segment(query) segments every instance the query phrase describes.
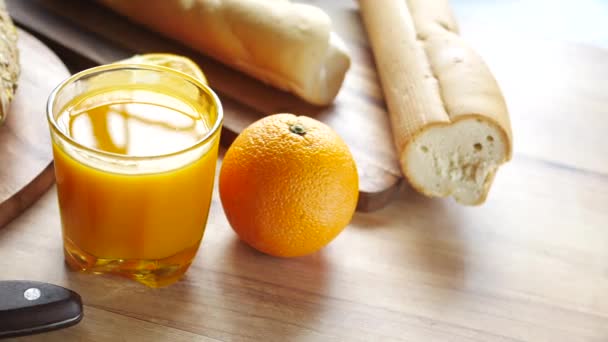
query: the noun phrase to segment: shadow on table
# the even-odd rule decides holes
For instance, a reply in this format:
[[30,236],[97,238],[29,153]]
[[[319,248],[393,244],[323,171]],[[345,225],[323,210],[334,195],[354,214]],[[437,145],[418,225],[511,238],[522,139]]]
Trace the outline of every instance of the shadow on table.
[[391,203],[385,208],[379,211],[367,214],[357,214],[353,220],[353,226],[361,230],[362,234],[381,234],[387,241],[388,253],[398,255],[397,265],[402,266],[408,274],[417,273],[408,278],[414,278],[417,282],[444,289],[462,289],[465,285],[467,269],[467,256],[469,252],[465,231],[467,223],[463,222],[460,211],[462,207],[451,199],[429,198],[418,193],[406,184],[404,184]]
[[[308,256],[287,259],[268,256],[239,241],[236,235],[225,249],[226,265],[224,269],[229,273],[222,276],[227,280],[222,287],[223,295],[226,299],[238,301],[234,308],[238,313],[231,322],[233,331],[247,334],[247,325],[254,327],[263,324],[267,331],[279,332],[284,340],[288,340],[312,329],[319,324],[319,318],[328,305],[328,300],[322,296],[330,280],[330,271],[323,250]],[[259,340],[265,337],[261,335],[247,335],[247,337]],[[259,329],[251,329],[251,334],[259,334]]]

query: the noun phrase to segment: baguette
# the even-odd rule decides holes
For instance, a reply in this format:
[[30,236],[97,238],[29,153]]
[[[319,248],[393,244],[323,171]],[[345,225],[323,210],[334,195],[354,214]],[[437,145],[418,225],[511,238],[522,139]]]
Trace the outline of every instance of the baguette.
[[318,105],[326,105],[332,102],[339,90],[351,62],[344,43],[331,29],[331,21],[327,14],[317,7],[303,4],[292,3],[286,0],[97,0],[102,4],[140,24],[185,44],[224,63],[283,90],[292,92],[308,102]]
[[0,0],[0,125],[4,121],[8,113],[10,103],[14,97],[20,72],[19,57],[17,42],[17,31],[6,9],[5,0]]
[[458,202],[469,205],[480,204],[485,200],[498,167],[511,158],[512,142],[511,126],[505,102],[496,82],[485,63],[457,33],[458,29],[447,0],[383,0],[380,7],[377,1],[359,0],[362,17],[370,39],[390,115],[392,130],[403,173],[414,188],[425,195],[442,197],[453,196]]

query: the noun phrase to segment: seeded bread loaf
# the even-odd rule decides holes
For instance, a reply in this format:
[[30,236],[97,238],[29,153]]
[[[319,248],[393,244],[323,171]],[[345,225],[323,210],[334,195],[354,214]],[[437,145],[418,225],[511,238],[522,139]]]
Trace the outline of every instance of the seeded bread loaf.
[[17,31],[6,9],[5,0],[0,0],[0,125],[4,120],[8,112],[9,105],[15,93],[20,72],[19,55],[17,45]]

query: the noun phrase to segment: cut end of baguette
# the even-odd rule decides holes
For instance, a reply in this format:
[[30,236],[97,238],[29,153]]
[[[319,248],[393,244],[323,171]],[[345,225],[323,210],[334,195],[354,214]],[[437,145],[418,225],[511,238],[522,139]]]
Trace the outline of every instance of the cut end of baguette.
[[419,191],[429,196],[440,197],[453,196],[457,202],[467,205],[477,205],[484,202],[493,180],[496,171],[499,166],[508,160],[510,146],[505,133],[498,125],[482,117],[469,116],[449,124],[431,125],[418,134],[408,143],[402,156],[402,167],[411,185]]

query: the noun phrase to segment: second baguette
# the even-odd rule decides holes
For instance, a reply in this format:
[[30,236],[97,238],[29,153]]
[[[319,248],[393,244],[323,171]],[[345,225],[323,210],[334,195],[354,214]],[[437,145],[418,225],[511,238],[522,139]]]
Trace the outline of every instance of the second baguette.
[[485,200],[498,167],[511,158],[512,141],[511,128],[506,105],[499,88],[490,71],[483,61],[457,33],[457,26],[450,10],[447,0],[383,0],[381,6],[374,0],[359,0],[362,15],[371,43],[390,114],[392,129],[403,173],[414,188],[429,196],[453,196],[458,202],[469,205],[480,204]]
[[344,43],[332,30],[330,18],[321,9],[309,5],[293,3],[285,0],[99,0],[99,2],[134,21],[188,45],[220,61],[274,86],[294,93],[308,102],[318,105],[326,105],[332,102],[339,90],[351,62]]

